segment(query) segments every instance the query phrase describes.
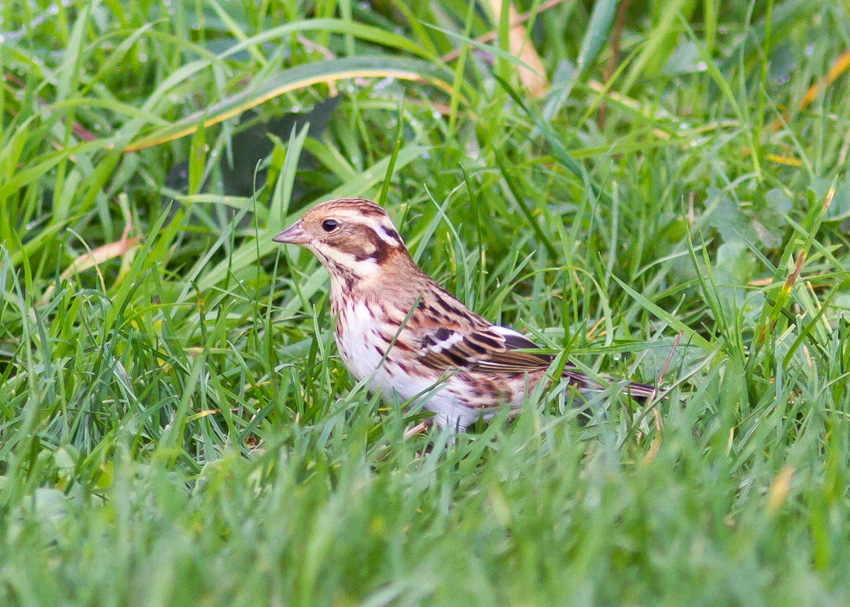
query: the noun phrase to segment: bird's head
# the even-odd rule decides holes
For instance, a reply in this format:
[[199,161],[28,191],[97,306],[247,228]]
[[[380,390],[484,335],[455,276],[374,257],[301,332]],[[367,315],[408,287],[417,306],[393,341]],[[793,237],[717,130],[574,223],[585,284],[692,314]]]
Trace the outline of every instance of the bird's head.
[[301,219],[273,239],[277,242],[301,245],[313,252],[333,278],[351,277],[357,279],[371,278],[401,261],[406,261],[410,259],[405,246],[386,211],[373,202],[358,197],[324,202],[306,211]]

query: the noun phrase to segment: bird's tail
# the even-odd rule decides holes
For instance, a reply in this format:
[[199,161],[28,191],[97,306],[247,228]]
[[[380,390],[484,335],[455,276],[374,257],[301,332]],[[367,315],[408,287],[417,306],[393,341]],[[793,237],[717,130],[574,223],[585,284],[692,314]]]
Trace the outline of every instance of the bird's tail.
[[[569,379],[571,384],[576,386],[579,391],[600,391],[605,388],[584,374],[571,369],[565,368],[561,376]],[[658,394],[659,390],[653,386],[631,381],[622,388],[623,392],[638,400],[643,400],[651,398]],[[613,384],[617,380],[609,379]]]

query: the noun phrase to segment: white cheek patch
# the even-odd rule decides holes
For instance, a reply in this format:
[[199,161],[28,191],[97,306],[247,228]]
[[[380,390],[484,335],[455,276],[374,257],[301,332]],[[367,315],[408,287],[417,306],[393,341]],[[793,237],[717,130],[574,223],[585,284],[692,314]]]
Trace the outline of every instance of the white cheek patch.
[[353,261],[351,266],[355,273],[361,277],[372,276],[378,274],[379,268],[375,259],[371,258],[367,258],[366,260],[360,261]]
[[322,254],[328,259],[345,268],[349,269],[361,277],[375,275],[379,270],[376,259],[369,257],[360,261],[356,260],[355,256],[331,247],[323,247]]

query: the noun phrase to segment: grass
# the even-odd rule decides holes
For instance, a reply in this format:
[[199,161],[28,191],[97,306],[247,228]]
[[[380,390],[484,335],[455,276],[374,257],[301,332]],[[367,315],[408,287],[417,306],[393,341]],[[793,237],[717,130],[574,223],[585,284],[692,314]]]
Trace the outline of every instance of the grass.
[[[850,22],[840,4],[788,0],[754,4],[633,1],[628,5],[615,62],[609,31],[616,3],[566,1],[546,8],[526,23],[550,84],[538,99],[522,91],[507,29],[484,10],[456,0],[401,2],[97,2],[36,0],[3,4],[0,225],[0,603],[6,605],[413,605],[574,604],[843,605],[850,593],[850,442],[848,245],[850,94],[839,62]],[[516,420],[497,419],[453,443],[440,431],[403,439],[422,412],[385,404],[352,384],[332,345],[326,275],[308,252],[275,246],[269,239],[316,201],[347,195],[382,198],[420,265],[480,314],[523,331],[592,372],[662,384],[670,394],[646,407],[608,393],[593,400],[594,422],[580,425],[568,394],[534,392]],[[536,11],[541,2],[521,2],[517,11]],[[468,42],[495,30],[491,41]]]

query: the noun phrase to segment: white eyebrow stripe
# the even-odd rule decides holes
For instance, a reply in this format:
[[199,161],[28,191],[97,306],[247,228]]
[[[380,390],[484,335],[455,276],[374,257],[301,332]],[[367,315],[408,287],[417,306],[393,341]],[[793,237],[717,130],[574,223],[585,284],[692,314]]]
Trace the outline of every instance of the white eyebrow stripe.
[[398,240],[390,235],[382,225],[376,225],[378,226],[373,226],[373,228],[381,240],[392,246],[398,246],[399,244]]

